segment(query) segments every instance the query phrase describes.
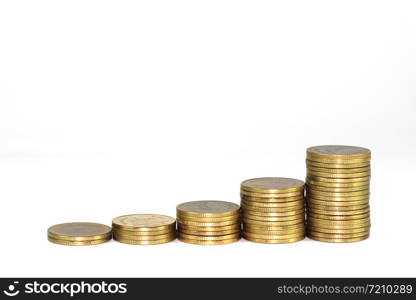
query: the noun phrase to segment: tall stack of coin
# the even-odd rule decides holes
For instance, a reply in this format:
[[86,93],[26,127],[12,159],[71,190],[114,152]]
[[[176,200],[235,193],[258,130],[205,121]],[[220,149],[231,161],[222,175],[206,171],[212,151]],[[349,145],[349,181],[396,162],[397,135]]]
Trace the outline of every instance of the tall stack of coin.
[[95,245],[107,242],[111,239],[111,234],[112,230],[111,227],[101,224],[85,222],[75,222],[73,223],[65,223],[52,226],[48,229],[48,240],[53,243],[58,244],[70,246],[74,246]]
[[275,177],[267,177],[265,178],[257,178],[246,180],[241,183],[241,203],[243,219],[243,234],[244,238],[250,241],[261,243],[288,243],[303,240],[305,236],[304,184],[304,182],[296,179]]
[[113,236],[114,240],[123,243],[137,245],[150,245],[167,243],[176,239],[176,220],[173,218],[168,216],[155,214],[135,214],[131,215],[127,215],[118,217],[112,220],[113,232]]
[[307,235],[312,239],[327,242],[354,242],[363,240],[368,238],[370,233],[370,212],[369,203],[370,169],[371,151],[365,148],[349,146],[328,145],[326,146],[316,146],[307,149],[307,158],[306,162],[307,168]]
[[240,240],[241,236],[240,206],[234,203],[222,201],[192,201],[177,205],[177,216],[179,240],[188,243],[202,245],[219,245],[232,243]]

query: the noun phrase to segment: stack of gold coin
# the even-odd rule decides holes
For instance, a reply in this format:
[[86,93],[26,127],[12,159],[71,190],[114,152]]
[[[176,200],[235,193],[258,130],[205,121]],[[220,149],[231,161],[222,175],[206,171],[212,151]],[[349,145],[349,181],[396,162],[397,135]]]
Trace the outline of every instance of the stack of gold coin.
[[192,201],[181,204],[177,206],[177,216],[179,240],[188,243],[202,245],[219,245],[232,243],[240,240],[241,236],[240,206],[234,203],[222,201]]
[[304,239],[305,235],[304,185],[303,181],[289,178],[271,177],[248,179],[241,183],[241,203],[243,219],[243,235],[245,239],[253,242],[274,244],[277,243],[287,243],[296,242]]
[[307,149],[307,180],[307,236],[318,241],[343,243],[360,241],[368,238],[370,233],[370,210],[369,205],[370,167],[371,151],[365,148],[350,146],[326,145],[328,146],[316,146]]
[[107,242],[111,239],[111,234],[112,230],[111,227],[102,224],[83,222],[75,222],[73,223],[65,223],[52,226],[48,230],[48,240],[53,243],[58,244],[72,246],[76,246],[95,245]]
[[127,215],[118,217],[112,220],[113,232],[113,236],[114,240],[123,243],[137,245],[151,245],[167,243],[176,239],[176,220],[173,218],[168,216],[155,214],[135,214],[131,215]]

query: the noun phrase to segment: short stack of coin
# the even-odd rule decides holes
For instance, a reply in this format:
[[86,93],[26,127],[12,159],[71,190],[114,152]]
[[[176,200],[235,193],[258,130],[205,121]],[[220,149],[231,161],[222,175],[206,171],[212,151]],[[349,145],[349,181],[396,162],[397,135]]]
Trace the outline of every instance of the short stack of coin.
[[123,243],[137,245],[151,245],[167,243],[176,239],[176,220],[173,218],[168,216],[155,214],[135,214],[131,215],[127,215],[118,217],[112,220],[113,232],[113,236],[114,240]]
[[312,239],[325,242],[336,242],[340,243],[361,241],[368,238],[370,233],[370,212],[369,203],[370,169],[371,151],[365,148],[350,146],[327,145],[307,148],[307,180],[307,236]]
[[177,205],[177,216],[179,240],[188,243],[202,245],[219,245],[232,243],[240,240],[241,236],[241,229],[240,206],[234,203],[222,201],[192,201]]
[[107,241],[111,240],[112,234],[111,235],[112,230],[111,227],[101,224],[85,222],[75,222],[73,223],[65,223],[52,226],[48,229],[48,240],[53,243],[62,245],[73,246],[78,246],[95,245],[107,242]]
[[243,234],[244,238],[252,242],[276,244],[277,243],[287,243],[296,242],[304,239],[305,235],[305,218],[304,195],[304,182],[296,179],[275,177],[265,177],[246,180],[241,183],[241,202],[243,221]]

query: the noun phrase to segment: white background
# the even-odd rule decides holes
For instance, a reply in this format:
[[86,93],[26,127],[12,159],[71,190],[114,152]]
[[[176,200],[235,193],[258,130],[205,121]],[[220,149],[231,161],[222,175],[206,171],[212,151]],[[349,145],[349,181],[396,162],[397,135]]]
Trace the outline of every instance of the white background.
[[[413,192],[416,161],[416,5],[414,1],[243,1],[217,0],[203,1],[136,1],[16,1],[0,1],[0,225],[2,230],[0,276],[416,276],[414,229],[415,196]],[[239,185],[242,180],[262,176],[305,177],[305,149],[318,144],[347,144],[368,147],[372,150],[372,234],[370,240],[352,244],[328,244],[308,240],[288,245],[264,245],[244,241],[230,245],[205,247],[176,242],[155,246],[131,246],[114,242],[92,247],[68,247],[51,244],[46,239],[47,228],[53,224],[71,221],[89,221],[110,224],[113,217],[133,213],[159,213],[174,216],[176,205],[184,201],[211,199],[239,202]]]

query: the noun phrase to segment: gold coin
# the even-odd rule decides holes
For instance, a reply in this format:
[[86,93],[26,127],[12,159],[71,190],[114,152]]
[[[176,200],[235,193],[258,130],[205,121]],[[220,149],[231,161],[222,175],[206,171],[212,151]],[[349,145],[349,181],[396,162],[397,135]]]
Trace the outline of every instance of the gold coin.
[[245,214],[243,218],[244,218],[245,221],[247,219],[252,220],[265,221],[270,222],[283,221],[287,221],[300,220],[298,219],[304,220],[305,218],[305,214],[301,214],[292,216],[284,217],[266,217],[253,215]]
[[300,232],[293,234],[279,234],[275,235],[267,234],[262,234],[246,232],[242,232],[244,237],[262,239],[269,240],[288,239],[294,238],[303,237],[305,236],[305,232]]
[[275,240],[269,239],[260,239],[248,237],[244,237],[244,239],[245,239],[252,242],[268,244],[273,244],[290,243],[297,242],[302,240],[306,237],[303,236],[299,236],[299,237],[287,239],[273,239]]
[[241,204],[243,208],[248,207],[254,206],[256,207],[275,208],[279,208],[296,207],[303,206],[305,202],[304,199],[303,199],[295,201],[282,203],[272,203],[256,202],[252,201],[248,202],[249,201],[243,200],[242,199]]
[[300,205],[291,207],[266,207],[248,206],[244,205],[246,206],[243,206],[243,212],[246,211],[248,211],[252,213],[254,212],[267,213],[279,213],[283,214],[287,212],[291,212],[296,211],[303,209],[304,209],[304,205]]
[[308,234],[314,236],[314,237],[333,238],[337,239],[354,238],[365,236],[366,236],[370,233],[368,232],[355,233],[343,234],[324,233],[319,232],[309,231],[308,230]]
[[293,225],[273,226],[269,226],[255,225],[243,223],[243,227],[244,231],[252,232],[256,232],[261,231],[261,232],[288,231],[294,231],[298,230],[303,229],[306,227],[305,222]]
[[248,219],[244,219],[244,224],[259,225],[267,227],[278,226],[292,225],[296,225],[302,223],[304,223],[304,219],[293,220],[289,221],[276,221],[272,222],[264,221],[260,221]]
[[316,191],[321,191],[335,193],[345,193],[361,191],[365,190],[369,190],[370,186],[368,185],[364,186],[350,187],[325,187],[314,185],[308,185],[310,188]]
[[176,236],[176,232],[174,232],[172,233],[160,235],[150,235],[146,236],[142,235],[132,235],[120,233],[113,233],[114,240],[115,239],[121,239],[134,240],[138,240],[142,241],[143,239],[144,241],[161,240],[166,239],[173,238]]
[[354,159],[363,160],[371,158],[371,152],[369,149],[361,147],[341,145],[321,145],[319,146],[309,147],[306,152],[308,157],[315,157],[320,159],[335,160],[350,160]]
[[176,220],[173,218],[168,216],[155,214],[134,214],[130,215],[126,215],[118,217],[113,219],[112,224],[113,228],[124,230],[137,231],[157,231],[170,229],[175,228],[176,224]]
[[191,240],[206,241],[210,241],[227,240],[241,237],[241,233],[240,232],[226,235],[218,236],[202,236],[192,235],[181,232],[179,234],[179,238],[187,239]]
[[281,193],[286,194],[292,192],[302,192],[304,187],[304,182],[300,180],[290,178],[276,177],[265,177],[261,178],[257,178],[246,180],[241,183],[241,189],[248,192],[261,193],[273,193],[271,194],[277,193],[277,194]]
[[240,223],[240,218],[239,220],[235,220],[220,222],[198,222],[190,221],[179,219],[177,219],[178,223],[179,224],[183,225],[198,226],[204,226],[208,227],[213,226],[211,227],[218,226],[224,226],[236,224]]
[[268,230],[260,230],[249,228],[245,228],[243,232],[255,234],[272,235],[290,235],[303,234],[306,232],[306,228],[304,225],[302,228],[298,228],[289,230],[272,230],[274,231]]
[[347,164],[341,163],[343,164],[333,163],[323,163],[314,161],[306,160],[306,163],[307,167],[314,167],[334,169],[339,168],[343,169],[350,168],[358,168],[371,166],[369,161],[358,163],[353,163]]
[[211,217],[220,217],[232,215],[235,215],[239,213],[240,207],[238,204],[224,201],[208,200],[203,201],[196,201],[186,202],[178,205],[176,209],[177,209],[177,214],[183,216],[210,218]]
[[74,222],[72,223],[68,223],[58,224],[50,227],[47,232],[51,238],[59,240],[78,241],[105,240],[111,239],[111,227],[101,224],[85,222]]
[[237,213],[237,214],[229,216],[220,217],[214,218],[215,217],[208,218],[190,217],[185,215],[178,214],[177,217],[179,219],[188,221],[199,222],[214,223],[219,222],[234,221],[234,223],[237,223],[240,218],[240,213]]
[[324,168],[309,166],[308,169],[309,170],[313,172],[331,173],[335,173],[335,174],[339,173],[344,174],[356,173],[369,172],[371,171],[371,167],[370,166],[358,168],[342,168],[344,169],[336,168]]
[[308,203],[307,208],[307,209],[311,210],[315,210],[336,211],[355,211],[369,208],[369,204],[368,203],[366,204],[350,206],[335,206],[325,205],[323,206],[311,203]]
[[370,223],[370,218],[366,218],[354,220],[338,221],[330,220],[326,220],[315,218],[308,216],[307,220],[308,224],[312,224],[314,226],[328,228],[323,225],[338,226],[349,226],[353,227],[355,225],[361,225],[358,227],[362,227]]
[[263,217],[287,217],[305,213],[305,209],[303,208],[301,208],[301,209],[283,212],[261,212],[249,210],[244,210],[243,215],[251,215]]
[[71,246],[88,246],[101,244],[107,242],[111,239],[111,235],[110,238],[109,238],[94,240],[74,241],[68,240],[64,240],[56,239],[52,237],[48,236],[48,240],[53,243],[62,245]]
[[370,171],[358,173],[349,173],[351,174],[345,173],[332,173],[316,172],[308,169],[307,172],[307,177],[315,177],[334,178],[340,179],[345,178],[347,179],[352,178],[358,178],[369,177],[371,176],[371,172]]
[[340,183],[324,182],[311,180],[307,180],[307,185],[314,186],[326,187],[337,188],[348,188],[355,187],[368,186],[370,185],[370,181],[353,182],[349,183]]
[[371,178],[371,176],[362,177],[354,178],[328,178],[316,176],[308,175],[306,181],[313,181],[319,183],[336,183],[341,184],[354,183],[365,182],[365,181],[369,182]]
[[130,235],[135,236],[155,236],[159,235],[168,234],[176,232],[176,228],[172,227],[171,228],[163,230],[153,231],[136,231],[126,230],[116,229],[118,228],[113,229],[113,233],[120,234]]
[[179,230],[202,231],[211,231],[215,232],[218,231],[231,230],[240,229],[241,227],[241,223],[237,223],[235,224],[223,226],[194,226],[188,225],[178,224],[178,228]]
[[312,231],[326,233],[342,234],[349,233],[369,232],[371,226],[360,227],[348,229],[331,229],[316,227],[312,226],[308,226],[307,228]]
[[194,231],[181,229],[181,230],[178,232],[192,235],[203,236],[220,236],[224,235],[233,234],[241,232],[240,228],[231,230],[215,231]]
[[361,236],[363,237],[352,238],[346,239],[348,238],[343,239],[333,238],[326,238],[314,236],[310,234],[307,234],[308,238],[319,241],[324,242],[341,243],[345,243],[356,242],[364,240],[368,238],[369,236],[370,235]]
[[308,221],[307,227],[309,228],[311,227],[323,229],[338,230],[351,230],[369,226],[371,226],[371,223],[369,219],[368,222],[364,223],[352,224],[340,224],[342,225],[323,223],[318,223],[310,222]]
[[182,237],[180,237],[179,240],[183,242],[192,244],[201,245],[221,245],[228,244],[232,243],[237,242],[241,239],[241,237],[225,240],[210,241],[208,240],[202,240],[186,239]]
[[369,213],[365,213],[356,215],[327,215],[310,213],[309,214],[308,216],[314,218],[332,220],[351,220],[358,219],[369,218],[370,216],[370,214]]
[[337,211],[323,210],[313,209],[309,209],[307,213],[308,217],[308,219],[311,215],[311,213],[319,214],[323,215],[342,216],[346,216],[357,215],[370,212],[370,209],[368,208],[365,209],[348,211]]
[[240,194],[243,196],[247,196],[255,198],[266,198],[270,199],[271,198],[275,199],[286,198],[290,198],[297,197],[299,198],[303,196],[304,195],[304,191],[293,192],[283,193],[262,193],[248,192],[244,190],[240,190]]
[[369,205],[369,199],[364,200],[352,201],[333,201],[317,200],[312,198],[308,198],[307,203],[307,205],[312,206],[316,205],[319,206],[354,206]]
[[278,203],[285,202],[289,202],[296,201],[304,199],[304,195],[294,196],[295,197],[279,198],[263,198],[253,197],[249,196],[241,195],[241,199],[246,201],[263,202],[270,203],[268,202]]
[[333,197],[341,198],[344,197],[351,197],[366,196],[370,194],[370,193],[368,189],[366,190],[354,192],[340,193],[335,193],[319,191],[312,189],[308,188],[307,193],[307,194],[312,196],[312,197],[316,196]]
[[340,197],[327,196],[317,195],[312,195],[308,194],[306,199],[308,202],[308,199],[312,199],[324,201],[337,202],[343,202],[360,201],[369,200],[370,196],[369,194],[367,195],[360,196]]
[[114,239],[115,240],[118,242],[126,244],[137,245],[154,245],[167,243],[172,241],[176,239],[176,236],[173,237],[164,239],[156,240],[136,240],[120,238]]

